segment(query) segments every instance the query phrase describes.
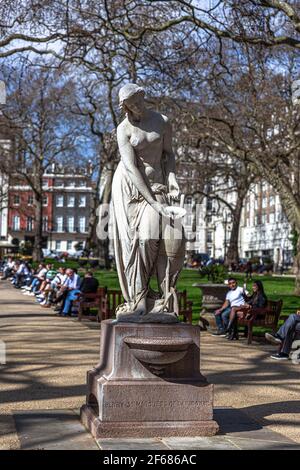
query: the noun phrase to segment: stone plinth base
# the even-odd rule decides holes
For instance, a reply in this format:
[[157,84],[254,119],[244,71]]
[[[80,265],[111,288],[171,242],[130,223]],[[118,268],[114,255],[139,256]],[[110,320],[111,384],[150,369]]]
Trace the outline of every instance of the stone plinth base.
[[155,437],[178,436],[213,436],[218,430],[218,426],[213,420],[213,388],[200,373],[200,330],[198,326],[182,324],[153,324],[115,323],[110,320],[102,321],[101,337],[100,362],[96,368],[88,372],[88,386],[87,403],[81,410],[81,420],[95,438],[108,437]]
[[206,436],[214,436],[218,431],[218,424],[214,421],[172,421],[168,422],[164,421],[160,422],[156,421],[138,422],[124,422],[120,421],[112,422],[104,422],[99,419],[91,406],[84,405],[81,409],[81,421],[85,427],[89,430],[95,439],[102,438],[123,438],[130,437],[134,438],[155,437],[183,437]]

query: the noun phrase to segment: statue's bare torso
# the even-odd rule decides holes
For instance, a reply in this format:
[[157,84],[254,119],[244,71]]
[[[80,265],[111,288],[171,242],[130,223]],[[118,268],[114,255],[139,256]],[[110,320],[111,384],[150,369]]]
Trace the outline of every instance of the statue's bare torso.
[[162,166],[163,142],[166,129],[167,118],[159,113],[152,111],[148,111],[147,114],[146,119],[144,118],[142,122],[137,122],[131,123],[127,117],[120,125],[120,131],[126,133],[128,139],[135,153],[136,159],[136,164],[142,174],[146,176],[145,180],[151,183],[160,183],[165,184]]

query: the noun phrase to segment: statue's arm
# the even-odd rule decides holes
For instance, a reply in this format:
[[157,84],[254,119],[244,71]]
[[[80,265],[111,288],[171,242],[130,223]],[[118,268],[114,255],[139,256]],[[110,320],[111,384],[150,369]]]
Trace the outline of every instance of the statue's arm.
[[165,124],[165,128],[163,144],[163,149],[165,156],[166,154],[165,167],[167,180],[168,190],[172,198],[177,199],[179,195],[179,187],[176,179],[175,168],[175,156],[172,147],[172,128],[170,123],[168,119],[164,115]]
[[132,182],[139,192],[144,198],[153,208],[159,212],[158,207],[156,207],[158,203],[154,198],[143,177],[135,163],[135,157],[134,150],[131,145],[129,140],[129,136],[126,132],[125,128],[121,124],[117,130],[117,138],[121,159]]

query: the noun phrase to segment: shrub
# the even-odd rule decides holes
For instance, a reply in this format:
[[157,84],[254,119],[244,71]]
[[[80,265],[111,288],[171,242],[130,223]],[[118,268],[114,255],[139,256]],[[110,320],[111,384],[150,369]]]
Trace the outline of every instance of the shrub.
[[223,284],[225,280],[228,276],[228,269],[225,265],[221,264],[210,264],[210,265],[200,268],[199,271],[200,276],[203,277],[207,276],[208,280],[214,284]]

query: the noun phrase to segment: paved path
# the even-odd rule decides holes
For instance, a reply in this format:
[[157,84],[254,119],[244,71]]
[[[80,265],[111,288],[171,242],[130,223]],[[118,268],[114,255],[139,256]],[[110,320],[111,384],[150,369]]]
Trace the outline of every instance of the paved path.
[[[19,448],[20,444],[16,431],[13,413],[32,410],[78,410],[85,400],[85,383],[86,371],[98,362],[99,340],[99,325],[92,323],[80,323],[75,319],[66,319],[55,316],[51,310],[43,309],[35,303],[33,297],[23,296],[20,291],[11,288],[9,283],[3,281],[0,285],[0,340],[5,340],[7,351],[7,365],[0,365],[0,449]],[[215,406],[239,408],[266,428],[279,432],[284,436],[300,443],[300,366],[294,365],[290,362],[278,363],[269,358],[270,352],[274,350],[272,346],[254,343],[248,347],[244,340],[237,342],[229,342],[221,338],[212,337],[206,333],[201,337],[202,351],[202,371],[209,381],[215,384]]]

